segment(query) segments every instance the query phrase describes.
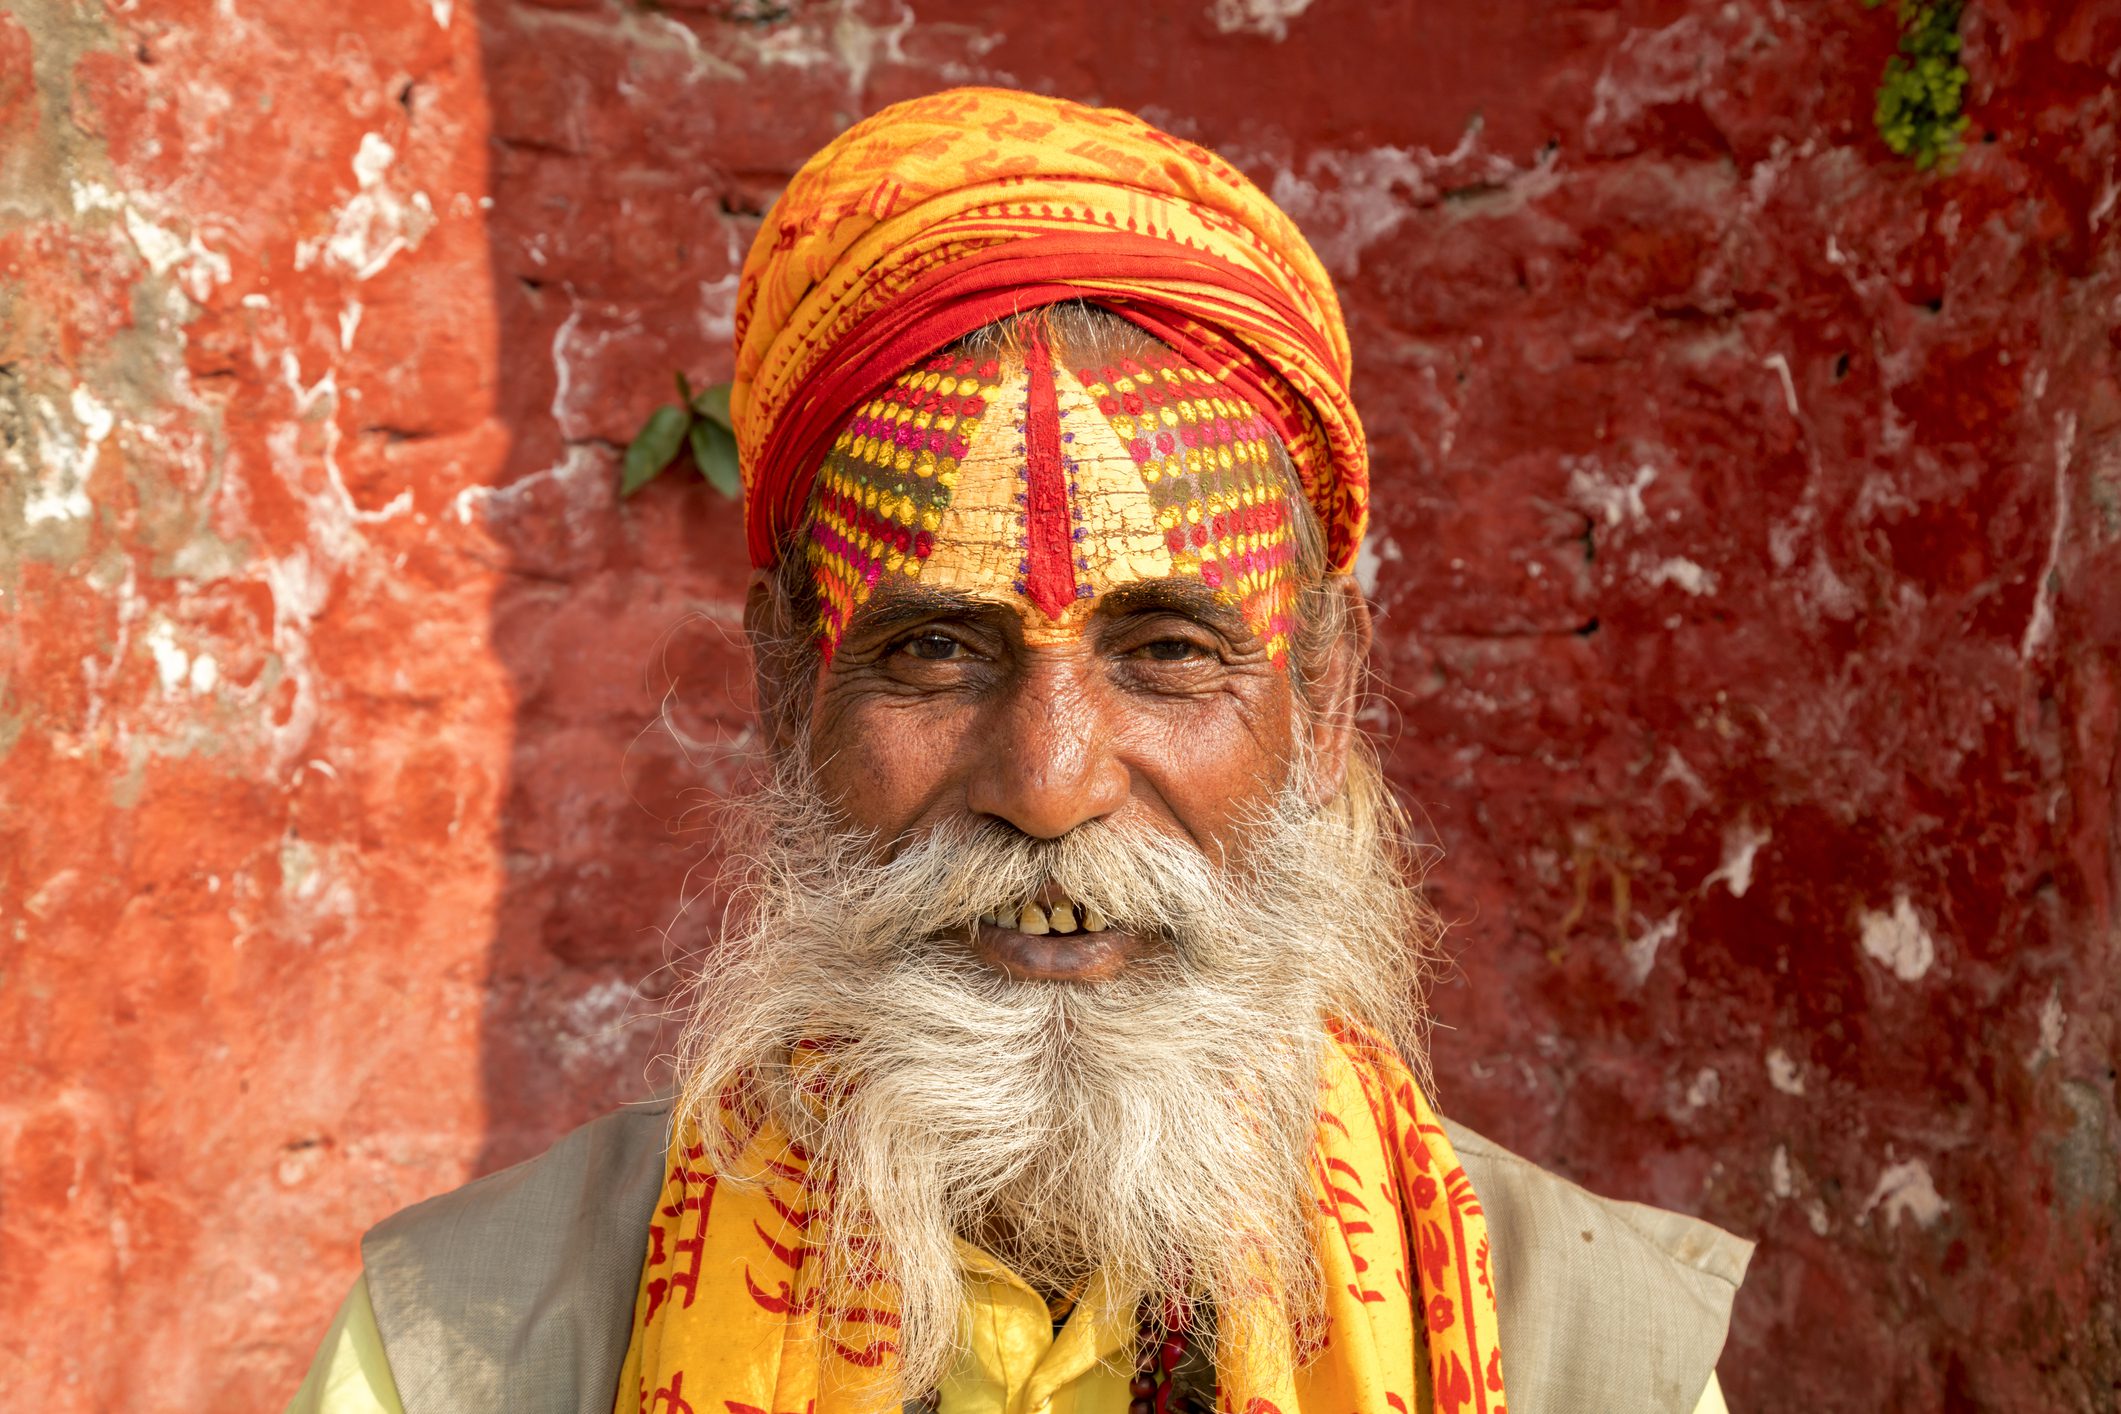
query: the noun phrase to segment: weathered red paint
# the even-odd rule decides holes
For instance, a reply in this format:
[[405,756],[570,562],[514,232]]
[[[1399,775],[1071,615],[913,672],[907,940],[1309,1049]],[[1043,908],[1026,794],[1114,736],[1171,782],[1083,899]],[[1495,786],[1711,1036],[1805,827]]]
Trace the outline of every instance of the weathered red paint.
[[1447,1108],[1601,1190],[1696,1211],[1763,1241],[1723,1368],[1737,1409],[2108,1409],[2121,1382],[2115,1094],[2117,719],[2121,719],[2121,262],[2115,0],[1974,6],[1965,23],[1974,128],[1957,172],[1922,177],[1882,149],[1868,123],[1891,20],[1850,0],[1625,0],[1612,4],[1206,0],[1166,6],[451,0],[316,3],[17,0],[0,22],[0,1026],[0,1309],[1,1389],[44,1408],[276,1409],[354,1270],[362,1227],[638,1092],[672,958],[705,939],[711,895],[663,939],[697,846],[678,823],[748,743],[737,622],[744,558],[733,508],[677,478],[616,504],[615,454],[678,370],[724,376],[734,270],[759,213],[797,162],[855,115],[941,83],[985,77],[1133,107],[1245,164],[1312,233],[1343,287],[1378,464],[1379,730],[1446,852],[1431,878],[1458,931],[1461,974],[1441,990],[1438,1071]]

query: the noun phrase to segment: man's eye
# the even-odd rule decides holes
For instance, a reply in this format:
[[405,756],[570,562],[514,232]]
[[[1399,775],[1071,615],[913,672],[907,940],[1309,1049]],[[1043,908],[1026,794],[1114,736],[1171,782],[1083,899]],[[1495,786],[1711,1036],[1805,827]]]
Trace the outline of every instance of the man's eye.
[[1185,639],[1171,638],[1153,641],[1144,645],[1136,651],[1142,656],[1155,661],[1175,662],[1188,660],[1203,655],[1206,651],[1200,645]]
[[901,650],[914,658],[926,661],[945,661],[960,655],[961,644],[946,634],[932,633],[918,636],[901,644]]

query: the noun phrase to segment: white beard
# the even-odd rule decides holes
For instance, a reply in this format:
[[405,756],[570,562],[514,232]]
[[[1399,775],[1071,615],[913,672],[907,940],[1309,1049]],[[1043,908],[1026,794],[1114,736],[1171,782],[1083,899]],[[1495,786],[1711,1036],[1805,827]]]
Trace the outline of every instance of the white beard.
[[[683,1102],[725,1173],[738,1160],[714,1116],[729,1079],[811,1153],[835,1183],[836,1199],[811,1232],[826,1311],[843,1308],[862,1267],[848,1238],[867,1231],[899,1292],[902,1393],[930,1389],[954,1358],[964,1281],[954,1239],[980,1241],[1037,1289],[1062,1293],[1102,1270],[1117,1301],[1162,1310],[1209,1306],[1224,1325],[1270,1319],[1283,1334],[1315,1321],[1321,1304],[1310,1168],[1327,1016],[1361,1023],[1394,1040],[1420,1065],[1420,985],[1435,927],[1388,844],[1338,810],[1309,810],[1295,788],[1249,832],[1244,861],[1220,870],[1182,839],[1097,821],[1045,842],[996,826],[934,834],[887,854],[872,837],[844,829],[796,772],[739,807],[758,840],[744,855],[743,906],[699,981],[680,1057]],[[973,959],[969,920],[1024,900],[1048,882],[1132,933],[1170,944],[1106,983],[1011,981]],[[799,1088],[788,1061],[798,1041],[830,1039],[832,1102]],[[1254,1300],[1264,1284],[1281,1295],[1271,1307]]]

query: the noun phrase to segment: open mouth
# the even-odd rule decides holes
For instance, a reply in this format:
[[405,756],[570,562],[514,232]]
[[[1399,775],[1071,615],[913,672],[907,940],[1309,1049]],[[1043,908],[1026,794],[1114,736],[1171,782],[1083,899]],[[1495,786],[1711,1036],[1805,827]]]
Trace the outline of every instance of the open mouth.
[[971,941],[975,954],[992,968],[1020,980],[1095,982],[1115,977],[1135,959],[1156,949],[1156,939],[1139,937],[1109,920],[1099,909],[1071,898],[1051,883],[1022,903],[988,911],[978,918]]
[[1064,935],[1078,932],[1101,933],[1110,926],[1104,914],[1093,905],[1079,905],[1064,896],[1052,896],[989,912],[980,916],[981,923],[1012,930],[1031,936]]

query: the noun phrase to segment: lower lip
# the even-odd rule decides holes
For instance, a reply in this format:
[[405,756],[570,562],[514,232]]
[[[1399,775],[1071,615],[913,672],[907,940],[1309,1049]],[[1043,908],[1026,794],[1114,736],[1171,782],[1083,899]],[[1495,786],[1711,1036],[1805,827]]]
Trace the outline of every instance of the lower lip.
[[988,966],[1015,980],[1081,982],[1101,982],[1115,977],[1146,948],[1140,940],[1116,929],[1066,934],[1033,935],[985,922],[979,924],[972,943],[975,955]]

